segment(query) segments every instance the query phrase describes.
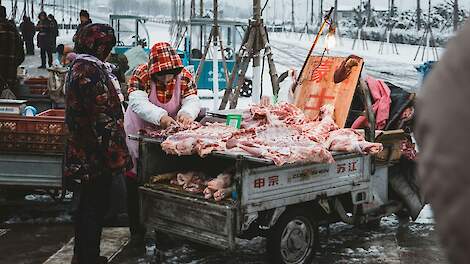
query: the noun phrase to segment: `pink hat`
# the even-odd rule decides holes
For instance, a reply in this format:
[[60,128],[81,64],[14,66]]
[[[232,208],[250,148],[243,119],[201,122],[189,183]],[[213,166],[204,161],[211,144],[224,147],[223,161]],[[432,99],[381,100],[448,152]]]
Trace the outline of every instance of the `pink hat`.
[[70,62],[72,62],[76,59],[77,55],[76,53],[72,52],[68,53],[66,56],[66,60]]

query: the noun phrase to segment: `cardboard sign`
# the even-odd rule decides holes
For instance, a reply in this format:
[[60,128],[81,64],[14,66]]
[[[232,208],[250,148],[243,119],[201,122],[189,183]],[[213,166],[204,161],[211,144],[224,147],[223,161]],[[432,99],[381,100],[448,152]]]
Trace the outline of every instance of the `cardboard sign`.
[[[294,98],[294,104],[298,107],[303,110],[306,115],[311,118],[316,118],[321,107],[326,104],[333,104],[335,107],[335,120],[337,125],[342,128],[344,127],[357,84],[363,67],[363,59],[358,57],[351,58],[339,57],[329,57],[311,56],[301,77],[300,82],[295,91]],[[344,78],[340,78],[335,81],[335,72],[341,68],[343,60],[347,65],[346,60],[350,61],[355,60],[347,75],[343,75]]]

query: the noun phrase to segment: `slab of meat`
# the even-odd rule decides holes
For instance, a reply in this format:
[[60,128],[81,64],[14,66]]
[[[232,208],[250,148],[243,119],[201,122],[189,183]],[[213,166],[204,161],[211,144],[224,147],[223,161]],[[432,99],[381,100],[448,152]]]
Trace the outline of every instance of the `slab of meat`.
[[178,123],[178,125],[174,125],[174,124],[165,129],[158,129],[150,127],[148,127],[140,132],[143,134],[151,137],[160,138],[165,138],[178,132],[184,131],[187,130],[193,130],[198,128],[201,127],[201,124],[197,122],[192,122],[191,124],[185,125]]
[[161,144],[162,148],[166,153],[176,155],[186,155],[197,154],[203,157],[212,152],[213,151],[225,149],[225,142],[238,129],[221,124],[215,123],[213,124],[209,124],[193,130],[182,131],[170,136]]
[[329,136],[325,144],[328,147],[330,151],[347,152],[357,153],[364,154],[377,154],[383,150],[383,145],[380,143],[375,143],[367,142],[362,135],[353,129],[341,129],[330,132]]

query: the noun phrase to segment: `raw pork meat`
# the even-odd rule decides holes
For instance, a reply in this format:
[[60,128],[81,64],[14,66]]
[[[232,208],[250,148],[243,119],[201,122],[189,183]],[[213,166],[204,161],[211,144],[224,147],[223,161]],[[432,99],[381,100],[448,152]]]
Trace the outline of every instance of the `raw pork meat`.
[[203,193],[204,188],[206,184],[203,179],[204,177],[203,175],[197,172],[187,172],[185,173],[178,173],[176,179],[171,180],[170,183],[171,184],[175,185],[182,186],[183,190],[193,193]]
[[[244,114],[245,119],[242,125],[244,129],[239,130],[220,124],[212,124],[191,130],[181,131],[169,137],[162,144],[163,150],[169,154],[184,155],[198,154],[202,157],[214,151],[244,152],[252,156],[269,159],[279,166],[287,163],[302,162],[312,162],[331,163],[335,161],[329,151],[354,152],[364,154],[376,154],[382,150],[382,145],[378,143],[372,143],[365,141],[363,136],[351,129],[339,129],[334,120],[334,106],[326,105],[321,108],[317,120],[308,120],[299,108],[287,103],[282,103],[276,106],[268,105],[256,105],[251,107],[249,113]],[[204,193],[209,198],[216,194],[208,188]]]
[[231,175],[226,173],[222,173],[217,176],[217,178],[213,179],[207,183],[207,187],[204,191],[204,197],[209,200],[212,196],[217,201],[219,201],[225,198],[224,190],[226,190],[231,184]]
[[376,154],[382,151],[383,147],[381,143],[375,143],[367,142],[362,135],[353,129],[341,129],[330,132],[329,136],[325,144],[329,149],[331,151],[346,152],[350,152],[364,154]]
[[187,130],[193,130],[198,128],[201,127],[201,124],[197,122],[192,122],[192,123],[188,125],[184,125],[180,123],[177,124],[179,125],[172,125],[165,129],[157,129],[148,127],[140,132],[142,133],[142,134],[157,138],[165,138],[178,132],[184,131]]
[[301,110],[293,105],[288,103],[282,103],[276,106],[270,105],[257,105],[251,106],[249,113],[245,113],[243,116],[242,128],[253,128],[265,125],[292,125],[301,124],[305,122],[305,116]]
[[330,152],[319,143],[302,134],[296,126],[289,127],[285,126],[265,126],[255,129],[247,130],[243,133],[235,134],[232,138],[228,140],[226,145],[228,149],[238,148],[254,156],[271,159],[276,165],[280,166],[286,163],[303,162],[321,162],[330,163],[334,161]]
[[215,123],[213,124],[209,124],[193,130],[182,131],[170,136],[161,144],[162,148],[166,153],[176,155],[186,155],[197,154],[203,157],[212,152],[213,151],[225,149],[225,142],[238,129],[221,124]]

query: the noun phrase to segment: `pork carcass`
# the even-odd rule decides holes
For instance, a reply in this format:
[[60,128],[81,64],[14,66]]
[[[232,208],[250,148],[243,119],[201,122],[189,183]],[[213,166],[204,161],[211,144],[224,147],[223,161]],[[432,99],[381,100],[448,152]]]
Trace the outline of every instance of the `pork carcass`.
[[377,154],[383,150],[383,145],[380,143],[373,143],[366,141],[362,135],[353,129],[341,129],[330,132],[329,136],[325,144],[330,151],[347,152],[357,153],[364,154]]

